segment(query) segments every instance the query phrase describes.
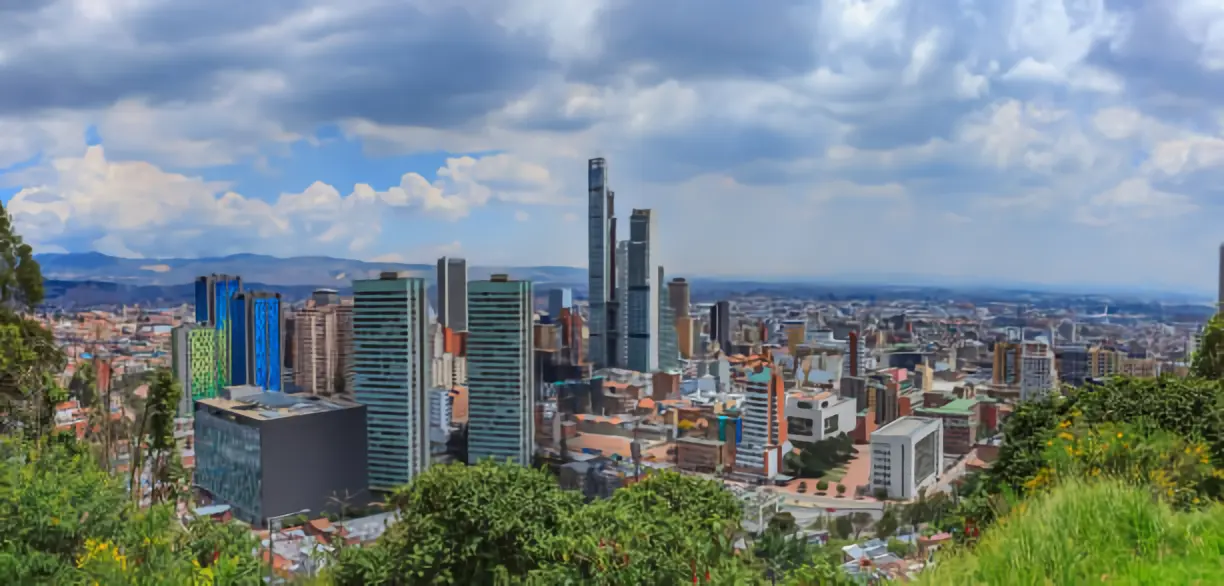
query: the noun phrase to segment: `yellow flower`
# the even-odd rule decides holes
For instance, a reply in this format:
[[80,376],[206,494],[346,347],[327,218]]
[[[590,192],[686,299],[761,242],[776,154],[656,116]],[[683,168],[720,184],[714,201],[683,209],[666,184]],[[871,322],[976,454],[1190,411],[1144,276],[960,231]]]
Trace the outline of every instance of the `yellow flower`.
[[1123,437],[1123,433],[1122,432],[1118,432],[1116,435],[1116,437],[1120,439],[1121,438]]
[[1067,432],[1062,432],[1057,436],[1060,438],[1066,441],[1072,441],[1075,439],[1073,435]]
[[1052,440],[1048,440],[1050,441],[1047,441],[1047,446],[1051,446],[1053,445],[1053,441]]
[[1061,429],[1065,429],[1071,426],[1071,422],[1069,420],[1065,420],[1061,422],[1060,421],[1059,428]]
[[1192,503],[1194,504],[1198,504],[1200,503],[1200,499],[1197,497],[1196,497],[1192,499]]

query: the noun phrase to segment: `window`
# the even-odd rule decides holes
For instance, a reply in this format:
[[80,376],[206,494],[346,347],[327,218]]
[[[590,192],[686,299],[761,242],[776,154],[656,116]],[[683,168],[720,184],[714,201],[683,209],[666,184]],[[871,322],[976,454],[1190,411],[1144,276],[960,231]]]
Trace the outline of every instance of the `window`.
[[825,418],[823,424],[824,434],[826,435],[838,432],[838,417],[835,415],[832,416]]
[[796,406],[800,409],[812,409],[814,405],[810,402],[806,401],[799,401]]
[[797,417],[787,417],[788,433],[794,435],[809,436],[813,435],[814,429],[814,424],[813,419]]

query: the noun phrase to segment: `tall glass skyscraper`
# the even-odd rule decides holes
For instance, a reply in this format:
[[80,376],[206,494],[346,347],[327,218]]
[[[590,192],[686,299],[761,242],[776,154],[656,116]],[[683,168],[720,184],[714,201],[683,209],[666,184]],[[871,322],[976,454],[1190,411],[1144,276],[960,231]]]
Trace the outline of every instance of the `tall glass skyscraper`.
[[595,158],[588,161],[588,259],[589,339],[589,356],[596,369],[606,367],[611,352],[615,352],[615,348],[608,345],[609,326],[607,311],[611,283],[610,268],[610,236],[607,183],[607,167],[604,158]]
[[437,263],[436,295],[437,299],[436,310],[438,322],[441,326],[449,328],[455,331],[467,331],[467,290],[468,272],[465,258],[441,257]]
[[628,328],[629,343],[627,369],[643,372],[652,372],[658,369],[659,343],[659,309],[662,283],[658,282],[658,256],[655,250],[656,220],[649,209],[634,209],[630,217],[630,234],[628,254]]
[[243,290],[241,277],[219,274],[197,277],[195,289],[195,305],[196,323],[201,324],[209,324],[216,330],[214,360],[214,374],[217,388],[231,385],[231,360],[230,356],[231,342],[230,334],[231,324],[229,307],[234,296]]
[[259,292],[238,292],[230,301],[230,376],[232,385],[254,385],[269,391],[279,392],[282,387],[282,367],[284,362],[282,333],[284,321],[281,299],[279,293]]
[[353,389],[356,400],[366,406],[369,483],[371,489],[386,491],[409,482],[428,467],[430,450],[428,390],[432,380],[429,370],[431,365],[427,284],[424,279],[404,277],[394,272],[386,272],[376,279],[354,281],[353,332]]
[[489,281],[474,281],[469,284],[469,326],[467,342],[467,359],[469,402],[468,457],[470,464],[489,457],[500,461],[509,460],[530,466],[534,450],[534,410],[535,384],[532,358],[534,345],[533,332],[532,286],[530,282],[509,280],[506,275],[493,275]]

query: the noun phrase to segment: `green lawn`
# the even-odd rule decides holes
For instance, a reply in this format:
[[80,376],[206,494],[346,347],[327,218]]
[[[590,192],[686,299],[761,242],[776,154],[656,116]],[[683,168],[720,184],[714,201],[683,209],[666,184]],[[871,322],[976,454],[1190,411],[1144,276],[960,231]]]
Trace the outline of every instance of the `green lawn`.
[[1106,482],[1088,485],[1071,484],[1030,500],[1001,524],[988,529],[976,549],[942,554],[935,568],[922,574],[921,583],[929,586],[1126,584],[1131,585],[1208,585],[1224,583],[1224,505],[1216,505],[1204,512],[1178,513],[1153,499],[1150,490]]

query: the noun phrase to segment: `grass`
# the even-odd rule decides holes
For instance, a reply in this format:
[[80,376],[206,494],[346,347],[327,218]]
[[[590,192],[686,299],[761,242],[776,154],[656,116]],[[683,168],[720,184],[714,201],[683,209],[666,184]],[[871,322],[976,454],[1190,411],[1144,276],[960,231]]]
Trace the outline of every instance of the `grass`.
[[977,548],[943,553],[934,568],[923,573],[920,583],[931,586],[1084,584],[1181,585],[1224,583],[1224,504],[1200,512],[1180,513],[1153,499],[1150,491],[1107,481],[1093,484],[1072,483],[1026,501],[999,524],[985,532]]

